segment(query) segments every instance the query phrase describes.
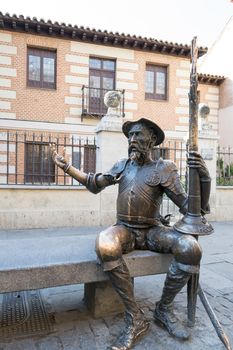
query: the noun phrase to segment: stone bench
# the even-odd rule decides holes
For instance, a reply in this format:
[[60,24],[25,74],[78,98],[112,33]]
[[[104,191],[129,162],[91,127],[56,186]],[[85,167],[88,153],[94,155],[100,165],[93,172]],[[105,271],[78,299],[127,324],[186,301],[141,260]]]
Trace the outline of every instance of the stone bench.
[[[103,272],[101,267],[97,263],[94,248],[96,235],[65,236],[40,238],[32,238],[8,239],[0,240],[0,293],[38,289],[75,284],[85,284],[84,292],[85,300],[88,307],[96,317],[121,311],[123,307],[117,295],[110,285],[107,275]],[[135,251],[123,256],[133,277],[166,273],[172,256],[165,254],[160,254],[148,251]]]

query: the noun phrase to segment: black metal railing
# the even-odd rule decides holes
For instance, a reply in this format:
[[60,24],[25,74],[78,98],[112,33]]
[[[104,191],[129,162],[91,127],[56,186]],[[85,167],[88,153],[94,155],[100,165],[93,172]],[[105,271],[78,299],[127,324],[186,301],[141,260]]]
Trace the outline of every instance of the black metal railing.
[[125,90],[110,90],[98,88],[95,88],[83,85],[82,88],[82,108],[81,121],[86,116],[94,118],[100,118],[105,115],[106,115],[107,111],[107,107],[104,103],[104,97],[107,91],[116,91],[120,93],[121,97],[121,99],[119,107],[119,114],[123,117],[124,117],[125,101]]
[[[152,155],[154,159],[158,159],[159,157],[170,160],[175,163],[176,167],[177,167],[180,179],[186,193],[187,193],[188,183],[188,175],[187,160],[188,144],[182,141],[171,140],[167,140],[158,147],[154,151]],[[178,207],[165,195],[164,195],[161,207],[161,215],[165,217],[166,215],[170,214],[176,218],[180,215]]]
[[[61,135],[57,136],[45,134],[0,131],[0,184],[9,185],[36,185],[77,186],[81,185],[78,182],[67,175],[53,163],[50,152],[49,143],[55,143],[58,153],[62,155],[64,147],[66,150],[67,160],[77,168],[87,172],[96,172],[96,146],[94,137],[84,138],[79,136]],[[162,158],[172,160],[177,166],[181,181],[187,192],[187,176],[186,157],[187,147],[184,142],[172,141],[167,141],[154,150],[153,155],[154,159]],[[164,216],[168,214],[179,215],[178,208],[165,195],[160,213]]]
[[233,148],[229,147],[218,147],[217,152],[217,167],[216,182],[217,186],[233,186]]
[[85,137],[65,135],[54,136],[54,135],[43,134],[24,132],[26,133],[18,132],[0,131],[0,184],[13,185],[57,185],[61,186],[68,185],[80,185],[77,181],[68,176],[60,169],[54,165],[51,155],[49,144],[55,143],[58,153],[62,155],[65,147],[67,160],[76,167],[86,172],[95,172],[96,168],[96,146],[94,137]]

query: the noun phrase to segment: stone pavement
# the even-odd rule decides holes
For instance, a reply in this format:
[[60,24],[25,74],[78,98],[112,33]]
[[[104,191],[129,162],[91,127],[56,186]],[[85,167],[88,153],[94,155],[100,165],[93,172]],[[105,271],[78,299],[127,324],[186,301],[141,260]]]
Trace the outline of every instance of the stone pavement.
[[[82,300],[83,296],[83,285],[72,285],[41,290],[44,303],[46,309],[53,319],[54,329],[51,333],[38,336],[11,339],[4,342],[0,339],[0,350],[106,350],[118,333],[123,325],[122,315],[95,319],[91,315],[86,308]],[[231,342],[233,345],[233,222],[226,222],[222,223],[213,223],[216,232],[211,236],[199,238],[203,249],[203,255],[201,271],[201,284],[207,295],[212,306]],[[152,316],[154,304],[160,297],[165,275],[142,277],[135,279],[135,293],[137,300],[152,323],[148,334],[133,349],[138,350],[207,350],[211,349],[220,350],[224,349],[199,299],[198,301],[196,324],[192,331],[192,338],[186,342],[181,342],[173,338],[164,330],[153,323]],[[96,227],[92,228],[65,228],[41,230],[16,230],[0,231],[0,240],[10,239],[39,237],[44,238],[46,243],[46,237],[64,237],[64,244],[66,235],[94,235],[101,229]],[[186,322],[186,293],[184,289],[177,297],[175,303],[175,309],[179,317]]]

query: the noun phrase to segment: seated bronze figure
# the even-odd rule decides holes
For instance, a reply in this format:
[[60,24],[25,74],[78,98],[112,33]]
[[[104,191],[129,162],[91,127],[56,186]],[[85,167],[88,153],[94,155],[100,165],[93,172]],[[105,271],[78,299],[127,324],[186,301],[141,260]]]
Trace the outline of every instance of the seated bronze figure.
[[[51,146],[53,159],[56,164],[72,177],[87,187],[91,192],[96,194],[108,186],[118,184],[119,188],[117,203],[117,219],[115,224],[99,234],[96,241],[96,253],[114,288],[121,298],[125,306],[125,320],[126,324],[122,333],[111,348],[113,350],[126,350],[131,348],[138,338],[145,334],[149,328],[149,324],[135,300],[132,281],[122,255],[136,249],[147,249],[161,253],[171,253],[174,257],[167,274],[161,298],[155,305],[154,320],[165,327],[170,334],[183,340],[188,339],[190,335],[188,329],[179,322],[172,309],[173,300],[177,294],[187,283],[191,275],[199,272],[200,262],[202,254],[201,248],[198,242],[193,236],[181,233],[170,227],[164,226],[160,219],[160,207],[164,193],[180,208],[180,212],[185,214],[187,210],[187,196],[180,182],[176,166],[173,162],[161,159],[154,161],[151,157],[151,150],[156,146],[162,143],[164,139],[164,133],[158,125],[148,119],[142,118],[132,122],[128,121],[123,124],[123,132],[128,139],[128,158],[119,160],[109,171],[103,174],[86,174],[75,168],[66,161],[64,157],[58,155],[54,146]],[[209,212],[210,175],[201,156],[193,151],[189,156],[189,163],[198,170],[201,184],[201,210],[203,215]]]

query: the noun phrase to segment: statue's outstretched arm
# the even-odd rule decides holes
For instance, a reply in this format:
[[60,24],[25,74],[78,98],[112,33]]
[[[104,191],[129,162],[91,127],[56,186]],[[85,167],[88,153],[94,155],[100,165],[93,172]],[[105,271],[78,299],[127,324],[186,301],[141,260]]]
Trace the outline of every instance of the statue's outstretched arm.
[[88,174],[76,168],[69,163],[66,157],[65,149],[63,150],[63,154],[62,156],[58,154],[56,150],[56,146],[52,143],[50,146],[52,158],[55,164],[60,168],[66,173],[79,182],[83,185],[87,187],[91,192],[96,193],[100,192],[101,190],[110,184],[108,180],[108,178],[101,174],[92,174],[90,173]]

